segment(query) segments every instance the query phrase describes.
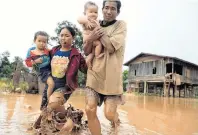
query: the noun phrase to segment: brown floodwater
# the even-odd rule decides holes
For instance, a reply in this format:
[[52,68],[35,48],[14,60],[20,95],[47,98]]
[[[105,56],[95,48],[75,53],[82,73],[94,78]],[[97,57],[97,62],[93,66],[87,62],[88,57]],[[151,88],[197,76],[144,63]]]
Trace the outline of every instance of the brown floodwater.
[[[119,107],[119,113],[121,121],[121,124],[118,130],[118,135],[198,135],[198,99],[171,98],[167,98],[150,96],[139,96],[131,94],[125,95],[126,100],[126,104]],[[30,135],[34,133],[28,130],[32,122],[38,117],[39,113],[39,108],[41,99],[41,95],[21,94],[16,94],[0,93],[0,135],[13,135],[11,134],[20,135]],[[101,123],[102,131],[103,135],[115,135],[114,131],[111,127],[109,123],[105,118],[103,112],[103,106],[98,109],[98,113],[99,119]],[[76,108],[84,110],[85,103],[84,94],[81,92],[75,92],[69,100],[68,103],[70,103]],[[88,131],[85,131],[80,134],[83,135],[90,135]],[[29,105],[32,108],[28,108]]]

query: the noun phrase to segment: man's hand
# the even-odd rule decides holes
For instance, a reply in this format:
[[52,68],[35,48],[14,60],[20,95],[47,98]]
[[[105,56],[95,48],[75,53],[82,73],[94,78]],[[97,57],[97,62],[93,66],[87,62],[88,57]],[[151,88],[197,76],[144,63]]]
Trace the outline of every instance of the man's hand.
[[87,56],[92,52],[93,42],[93,41],[97,40],[103,36],[104,34],[104,30],[99,26],[95,28],[94,29],[94,30],[90,32],[90,33],[87,37],[85,41],[84,40],[83,49],[84,51],[86,56]]
[[102,28],[101,27],[97,27],[91,32],[90,33],[88,37],[88,41],[91,42],[92,42],[98,39],[104,35],[104,32]]

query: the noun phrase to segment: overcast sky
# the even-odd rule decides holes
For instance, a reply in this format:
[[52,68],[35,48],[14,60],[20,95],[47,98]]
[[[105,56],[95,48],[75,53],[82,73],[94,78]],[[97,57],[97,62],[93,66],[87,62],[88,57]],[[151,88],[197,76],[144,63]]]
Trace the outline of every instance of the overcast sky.
[[[168,55],[178,57],[198,64],[198,0],[122,0],[122,5],[121,12],[118,18],[127,21],[128,32],[125,55],[125,62],[141,52],[153,53],[163,55]],[[7,50],[11,53],[11,58],[18,56],[25,58],[27,49],[31,46],[33,39],[34,33],[39,30],[43,30],[47,32],[52,36],[55,36],[54,30],[58,22],[65,20],[71,21],[79,26],[76,21],[77,17],[83,13],[83,9],[84,3],[88,0],[16,0],[0,0],[0,53]],[[99,18],[102,19],[101,10],[102,0],[93,0],[100,6],[100,14]]]

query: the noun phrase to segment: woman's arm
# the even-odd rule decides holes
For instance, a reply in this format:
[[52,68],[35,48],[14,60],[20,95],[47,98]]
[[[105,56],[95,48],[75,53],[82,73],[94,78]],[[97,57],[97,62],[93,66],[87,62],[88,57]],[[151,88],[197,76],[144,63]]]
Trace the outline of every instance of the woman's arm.
[[87,69],[88,69],[86,62],[83,56],[80,54],[80,63],[79,70],[85,74],[87,73]]

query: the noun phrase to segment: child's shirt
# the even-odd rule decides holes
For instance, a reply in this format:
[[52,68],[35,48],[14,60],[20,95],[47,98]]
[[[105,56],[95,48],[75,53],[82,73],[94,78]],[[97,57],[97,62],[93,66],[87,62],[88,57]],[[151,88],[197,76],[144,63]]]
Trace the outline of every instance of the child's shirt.
[[[33,49],[34,50],[37,48],[35,47],[31,47],[28,51],[27,53],[25,62],[28,67],[32,67],[36,69],[37,72],[42,72],[48,70],[50,70],[50,59],[49,50],[47,49],[44,50],[44,54],[42,55],[37,55],[33,53]],[[32,64],[32,60],[35,60],[39,58],[42,58],[42,63]]]

